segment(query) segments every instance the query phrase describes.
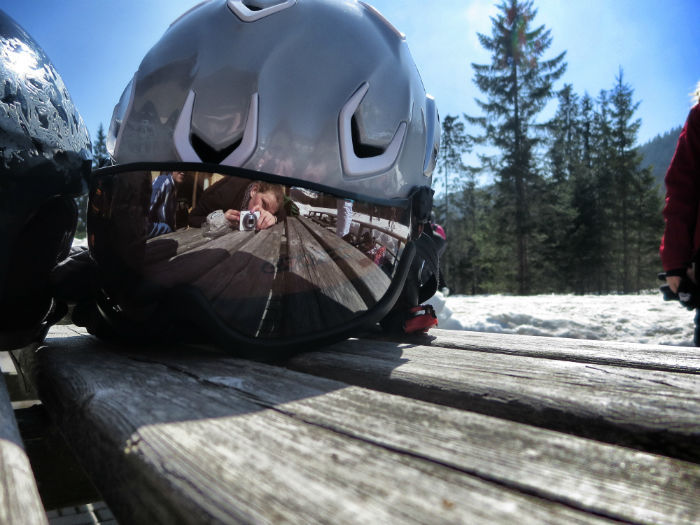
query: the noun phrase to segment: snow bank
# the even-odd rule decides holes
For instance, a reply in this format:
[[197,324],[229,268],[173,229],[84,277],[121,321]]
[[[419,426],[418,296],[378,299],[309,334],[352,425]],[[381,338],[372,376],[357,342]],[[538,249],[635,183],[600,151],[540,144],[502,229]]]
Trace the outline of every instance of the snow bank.
[[525,296],[494,295],[445,297],[439,293],[429,301],[437,311],[440,328],[488,332],[620,341],[656,344],[692,346],[694,312],[688,311],[676,302],[664,302],[659,291],[650,291],[635,295],[547,295]]

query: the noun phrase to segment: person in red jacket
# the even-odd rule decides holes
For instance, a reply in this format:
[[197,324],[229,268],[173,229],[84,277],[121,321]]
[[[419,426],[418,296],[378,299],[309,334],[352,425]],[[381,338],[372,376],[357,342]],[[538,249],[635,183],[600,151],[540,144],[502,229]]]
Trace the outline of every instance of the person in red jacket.
[[[692,297],[697,281],[696,264],[700,248],[700,82],[695,92],[695,104],[690,111],[679,138],[673,158],[665,176],[666,198],[663,213],[665,221],[665,228],[660,248],[661,259],[667,283],[672,292],[679,294],[682,303],[689,307],[700,307],[700,297]],[[700,310],[696,310],[695,344],[700,347]]]

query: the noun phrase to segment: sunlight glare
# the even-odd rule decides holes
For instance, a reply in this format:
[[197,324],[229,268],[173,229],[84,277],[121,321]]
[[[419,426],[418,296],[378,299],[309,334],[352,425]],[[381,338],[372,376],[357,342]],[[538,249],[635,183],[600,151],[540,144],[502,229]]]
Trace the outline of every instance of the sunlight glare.
[[39,63],[40,62],[34,50],[26,46],[17,39],[2,39],[0,42],[0,56],[7,67],[20,78],[27,78],[37,76]]

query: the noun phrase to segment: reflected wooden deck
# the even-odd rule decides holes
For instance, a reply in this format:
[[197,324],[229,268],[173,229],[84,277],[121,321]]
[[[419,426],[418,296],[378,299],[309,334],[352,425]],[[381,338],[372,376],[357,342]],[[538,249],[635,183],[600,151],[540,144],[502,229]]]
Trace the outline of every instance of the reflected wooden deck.
[[267,230],[256,232],[233,231],[215,239],[205,237],[199,229],[192,228],[175,232],[147,241],[144,272],[151,282],[166,288],[178,285],[192,285],[201,291],[226,323],[249,335],[307,333],[341,325],[374,305],[389,287],[391,279],[364,254],[315,222],[295,216]]

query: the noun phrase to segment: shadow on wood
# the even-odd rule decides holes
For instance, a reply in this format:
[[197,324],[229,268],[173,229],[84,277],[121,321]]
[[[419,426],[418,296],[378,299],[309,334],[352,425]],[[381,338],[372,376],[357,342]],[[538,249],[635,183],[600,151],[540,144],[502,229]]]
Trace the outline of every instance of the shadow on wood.
[[[220,521],[249,516],[248,512],[259,512],[256,491],[246,487],[252,479],[277,479],[282,484],[287,461],[295,464],[312,460],[307,454],[290,450],[302,442],[319,443],[330,438],[322,430],[311,428],[288,417],[280,418],[275,406],[323,395],[345,385],[321,379],[298,380],[300,374],[186,347],[154,349],[150,352],[128,355],[90,337],[50,338],[47,347],[37,351],[32,374],[50,412],[117,518],[126,523],[168,523],[215,517]],[[280,489],[271,480],[270,491],[263,505],[290,518],[291,508],[276,508],[270,497]],[[272,389],[277,398],[273,405],[250,392]],[[185,469],[180,475],[161,476],[164,469]],[[266,451],[269,436],[278,436],[282,441]],[[311,504],[303,513],[325,512]],[[277,458],[272,464],[265,458],[268,453]],[[222,507],[222,490],[228,503]],[[252,509],[236,515],[250,505]]]

